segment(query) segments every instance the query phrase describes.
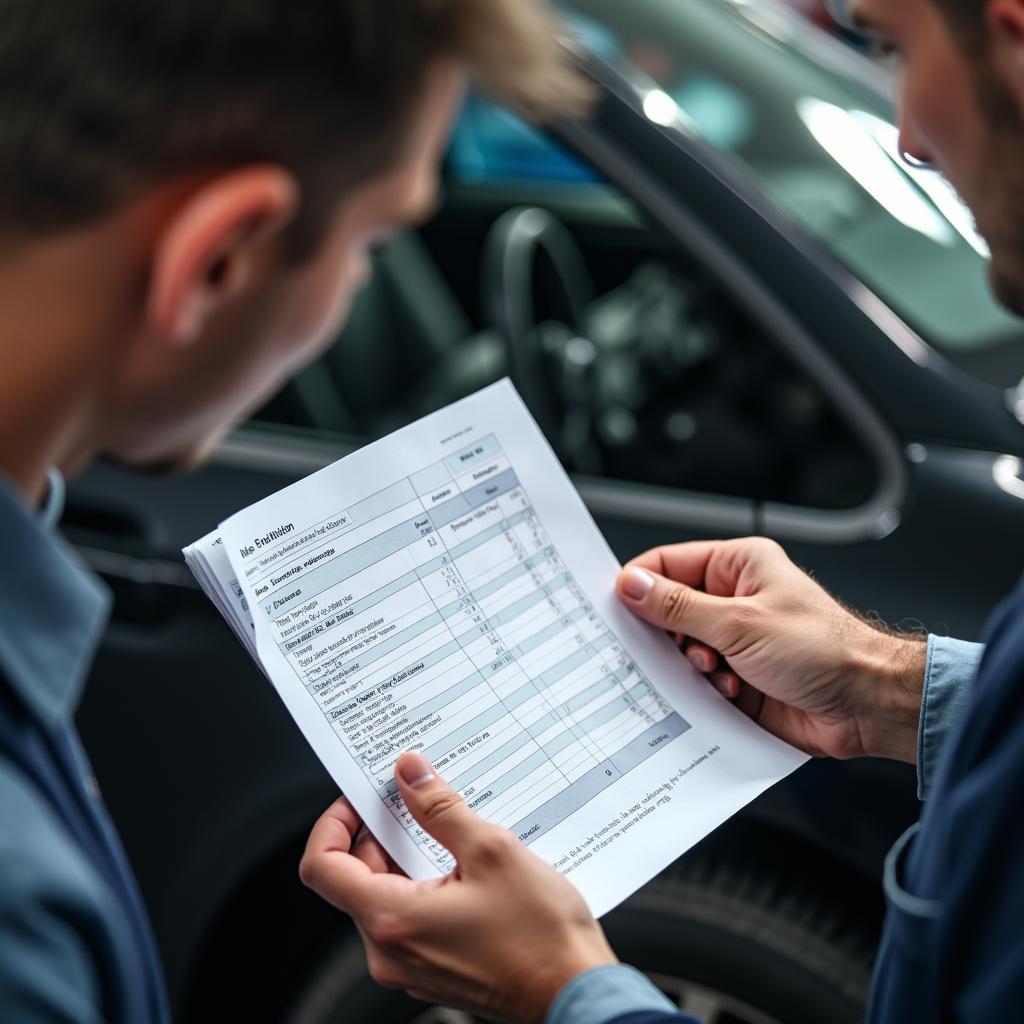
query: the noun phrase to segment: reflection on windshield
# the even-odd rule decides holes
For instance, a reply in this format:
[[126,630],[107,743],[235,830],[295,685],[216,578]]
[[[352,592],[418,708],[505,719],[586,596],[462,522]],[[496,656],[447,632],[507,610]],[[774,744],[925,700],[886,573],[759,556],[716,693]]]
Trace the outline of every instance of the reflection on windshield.
[[853,111],[852,116],[866,128],[886,153],[922,190],[931,200],[953,228],[986,261],[990,254],[988,247],[977,231],[971,213],[947,181],[940,175],[926,168],[914,168],[903,161],[899,150],[898,129],[893,125],[872,114],[862,111]]
[[869,195],[893,217],[908,227],[941,245],[950,246],[954,244],[955,233],[947,220],[913,184],[853,113],[833,104],[809,97],[801,97],[796,104],[798,115],[819,144]]
[[645,116],[654,123],[664,126],[671,126],[682,123],[688,127],[692,127],[692,121],[685,115],[676,101],[661,89],[651,89],[645,95],[643,101],[643,108]]
[[933,171],[906,166],[900,158],[893,112],[883,71],[770,0],[631,0],[570,0],[571,22],[587,44],[631,76],[641,75],[658,86],[648,94],[649,118],[661,124],[681,117],[687,128],[734,162],[763,193],[831,251],[931,343],[965,367],[1007,387],[1024,372],[1024,348],[1006,344],[1021,334],[1020,324],[999,308],[987,288],[986,250],[969,213],[949,185]]

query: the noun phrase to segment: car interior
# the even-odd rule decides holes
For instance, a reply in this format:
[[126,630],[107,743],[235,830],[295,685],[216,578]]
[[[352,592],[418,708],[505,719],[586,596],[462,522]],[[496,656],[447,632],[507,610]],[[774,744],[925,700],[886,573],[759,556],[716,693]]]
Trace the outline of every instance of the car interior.
[[[467,158],[465,136],[475,123],[510,115],[485,110],[463,120],[446,169],[445,202],[439,215],[422,230],[403,234],[377,255],[372,281],[356,302],[351,321],[327,354],[256,415],[258,424],[301,428],[353,440],[372,439],[506,375],[511,376],[569,471],[611,479],[822,509],[852,508],[867,500],[876,484],[872,459],[831,407],[825,395],[701,268],[683,254],[612,186],[596,180],[553,143],[519,129],[544,159],[531,161],[532,182],[516,177],[516,152],[500,146],[483,172]],[[490,140],[483,130],[474,141],[477,161]]]

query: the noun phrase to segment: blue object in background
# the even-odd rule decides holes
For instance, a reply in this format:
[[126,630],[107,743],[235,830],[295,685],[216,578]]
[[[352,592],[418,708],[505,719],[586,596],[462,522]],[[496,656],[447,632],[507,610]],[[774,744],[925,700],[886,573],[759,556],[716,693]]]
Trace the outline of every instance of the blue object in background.
[[[571,153],[506,109],[473,94],[467,100],[455,129],[448,156],[448,167],[453,179],[462,184],[489,184],[513,182],[534,182],[550,184],[593,184],[603,181],[597,173],[577,160]],[[565,19],[573,34],[584,48],[603,59],[613,62],[621,55],[621,48],[615,35],[606,27],[575,12],[566,12]]]
[[597,174],[574,158],[570,153],[507,110],[473,94],[466,102],[453,136],[448,157],[448,169],[457,182],[467,184],[487,184],[530,181],[561,184],[577,184],[595,183],[601,180]]

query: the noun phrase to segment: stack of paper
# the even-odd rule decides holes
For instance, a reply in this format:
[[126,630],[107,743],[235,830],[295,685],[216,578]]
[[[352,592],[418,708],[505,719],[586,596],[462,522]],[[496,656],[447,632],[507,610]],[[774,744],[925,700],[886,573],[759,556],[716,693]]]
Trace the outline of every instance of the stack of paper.
[[636,620],[613,595],[618,564],[512,385],[504,381],[391,435],[232,517],[184,553],[201,584],[263,670],[328,771],[402,868],[412,877],[434,876],[451,868],[451,856],[413,821],[396,790],[392,765],[404,750],[422,751],[478,813],[505,826],[576,883],[597,915],[609,910],[732,814],[807,759],[754,725],[696,675],[667,637]]

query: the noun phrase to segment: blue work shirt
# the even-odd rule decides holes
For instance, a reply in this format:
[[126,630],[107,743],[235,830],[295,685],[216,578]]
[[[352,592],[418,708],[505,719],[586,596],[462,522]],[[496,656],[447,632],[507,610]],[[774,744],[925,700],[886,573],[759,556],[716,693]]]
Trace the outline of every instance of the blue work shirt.
[[1000,606],[988,626],[984,653],[976,678],[953,732],[946,738],[921,821],[897,843],[886,862],[885,881],[888,911],[876,968],[868,1024],[880,1024],[911,1019],[922,1024],[946,1022],[1009,1022],[1024,1019],[1024,840],[1024,587],[1020,588]]
[[[920,798],[931,797],[922,820],[900,838],[886,860],[884,886],[889,911],[876,966],[868,1024],[939,1024],[948,1020],[991,1024],[1021,1019],[1024,1002],[1024,945],[1019,936],[1019,923],[1024,916],[1024,840],[1019,808],[1024,787],[1024,591],[1022,587],[1001,607],[990,624],[985,646],[932,635],[929,639],[918,738],[918,790]],[[615,965],[584,972],[567,984],[550,1007],[545,1024],[682,1024],[694,1020],[675,1011],[668,999],[634,969]]]
[[45,508],[35,516],[6,478],[0,477],[0,902],[0,1020],[29,1024],[151,1023],[169,1020],[159,963],[145,912],[116,833],[101,803],[93,775],[73,724],[73,715],[109,610],[109,595],[53,530],[61,511],[64,484],[54,472]]

